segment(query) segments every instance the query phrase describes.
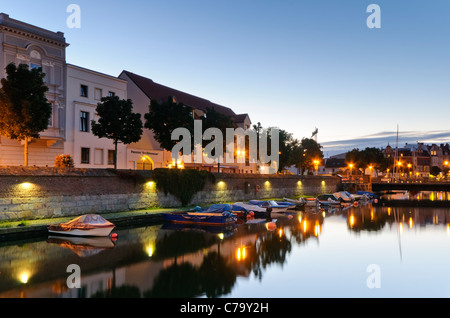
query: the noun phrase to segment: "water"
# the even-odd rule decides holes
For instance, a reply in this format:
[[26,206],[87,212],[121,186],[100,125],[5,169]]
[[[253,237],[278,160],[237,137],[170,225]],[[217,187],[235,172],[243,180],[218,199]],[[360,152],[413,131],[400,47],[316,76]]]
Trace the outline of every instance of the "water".
[[[370,204],[341,211],[313,211],[299,212],[290,217],[280,217],[271,223],[264,220],[256,220],[225,229],[211,229],[168,226],[164,224],[117,230],[118,238],[114,243],[110,239],[69,241],[51,237],[31,241],[0,243],[0,298],[32,298],[157,297],[244,298],[367,297],[438,298],[450,296],[450,237],[449,233],[450,209],[441,208],[375,207]],[[80,267],[80,288],[67,288],[68,278],[73,273],[66,270],[71,263]]]

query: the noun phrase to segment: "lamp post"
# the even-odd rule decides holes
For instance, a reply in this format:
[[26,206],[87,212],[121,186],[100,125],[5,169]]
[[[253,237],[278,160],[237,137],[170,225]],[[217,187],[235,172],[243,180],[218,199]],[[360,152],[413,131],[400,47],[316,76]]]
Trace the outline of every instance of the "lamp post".
[[318,170],[319,160],[314,160],[314,164],[316,172],[316,175],[318,175]]

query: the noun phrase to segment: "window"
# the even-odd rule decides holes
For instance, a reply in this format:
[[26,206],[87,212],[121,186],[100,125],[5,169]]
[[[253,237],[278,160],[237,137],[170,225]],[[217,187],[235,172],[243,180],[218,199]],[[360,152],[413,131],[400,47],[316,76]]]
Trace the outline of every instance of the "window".
[[114,97],[115,96],[115,92],[109,91],[108,96],[110,97]]
[[114,165],[115,157],[115,150],[108,150],[108,165]]
[[102,96],[102,89],[96,88],[95,89],[95,94],[94,96],[95,100],[101,100]]
[[90,160],[90,148],[81,148],[81,163],[84,164],[89,164]]
[[84,85],[81,85],[80,88],[80,96],[83,97],[88,97],[88,86]]
[[94,164],[97,165],[103,165],[103,149],[95,149],[94,152]]
[[89,130],[89,112],[81,111],[80,114],[80,131],[84,132],[88,132]]

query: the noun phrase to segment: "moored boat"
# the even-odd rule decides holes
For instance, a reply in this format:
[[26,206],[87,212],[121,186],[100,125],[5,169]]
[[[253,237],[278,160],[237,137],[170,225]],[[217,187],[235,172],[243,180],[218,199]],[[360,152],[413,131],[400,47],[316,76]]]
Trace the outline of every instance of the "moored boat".
[[47,228],[50,233],[63,235],[78,236],[99,236],[103,237],[109,235],[115,226],[114,224],[108,221],[101,216],[96,214],[86,214],[75,218],[67,222],[63,223],[55,224],[51,224],[47,225]]
[[327,206],[339,207],[341,204],[341,202],[335,195],[331,194],[322,194],[317,197],[317,199],[320,205]]
[[221,225],[232,224],[237,222],[237,216],[232,213],[232,207],[228,204],[214,204],[206,209],[202,209],[197,206],[194,211],[179,212],[169,213],[163,213],[162,215],[165,220],[169,222],[187,224]]
[[300,198],[297,200],[288,198],[284,198],[283,197],[284,201],[295,204],[297,208],[300,208],[305,206],[306,204],[306,200],[304,198]]
[[250,204],[246,204],[242,202],[237,202],[233,204],[232,203],[232,208],[233,212],[240,211],[249,213],[253,213],[253,216],[257,218],[264,217],[266,217],[271,214],[268,212],[266,208],[261,207],[257,205]]
[[251,200],[250,199],[249,204],[256,205],[260,207],[265,208],[270,212],[286,212],[288,208],[287,206],[283,206],[278,204],[274,201],[273,200],[265,201],[255,200]]

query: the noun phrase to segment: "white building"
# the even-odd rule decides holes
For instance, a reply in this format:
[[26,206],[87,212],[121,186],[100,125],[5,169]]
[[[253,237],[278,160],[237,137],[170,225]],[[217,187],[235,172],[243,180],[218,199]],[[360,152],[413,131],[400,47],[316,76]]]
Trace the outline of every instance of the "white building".
[[[29,166],[54,166],[56,155],[67,154],[73,157],[75,168],[114,168],[114,146],[111,140],[93,135],[91,129],[91,120],[97,121],[96,108],[101,98],[113,94],[122,99],[131,99],[133,103],[133,112],[140,113],[143,124],[145,123],[144,114],[148,112],[151,99],[163,100],[171,97],[192,108],[194,118],[198,118],[205,114],[207,108],[213,108],[218,112],[232,117],[237,125],[245,130],[250,128],[251,122],[248,114],[235,114],[232,109],[211,102],[205,99],[158,84],[147,78],[125,71],[117,77],[101,73],[78,66],[66,63],[66,41],[62,32],[54,32],[12,19],[6,14],[0,12],[0,78],[6,77],[5,68],[11,61],[17,65],[23,63],[27,64],[31,67],[42,67],[45,77],[45,83],[49,88],[47,99],[54,106],[48,129],[40,133],[40,138],[30,139],[28,162]],[[155,139],[152,131],[144,128],[144,132],[139,142],[128,145],[118,144],[117,155],[117,169],[125,169],[150,170],[169,166],[172,162],[171,153],[163,149]],[[0,165],[8,165],[15,166],[24,164],[24,150],[23,143],[0,136]],[[244,162],[228,164],[191,164],[185,167],[215,171],[241,173],[256,173],[256,164],[250,164],[248,160]],[[245,159],[245,151],[237,154]]]
[[[40,138],[29,140],[29,147],[28,164],[39,166],[54,166],[55,156],[64,152],[65,124],[66,86],[65,50],[68,45],[62,32],[53,32],[10,18],[8,14],[0,13],[0,78],[6,77],[5,67],[10,63],[21,64],[27,64],[30,68],[41,67],[46,75],[45,82],[49,89],[45,96],[54,108],[49,123],[48,129],[40,133]],[[4,136],[0,136],[0,165],[24,165],[24,149],[23,142],[8,139]]]
[[[127,99],[126,82],[115,77],[73,65],[67,63],[67,85],[66,138],[64,146],[64,153],[72,156],[75,167],[82,168],[114,168],[114,145],[111,139],[99,138],[92,133],[91,128],[91,120],[97,121],[96,108],[102,97],[114,95],[122,99]],[[127,147],[119,142],[118,147],[117,168],[122,169],[131,168],[127,166]]]

